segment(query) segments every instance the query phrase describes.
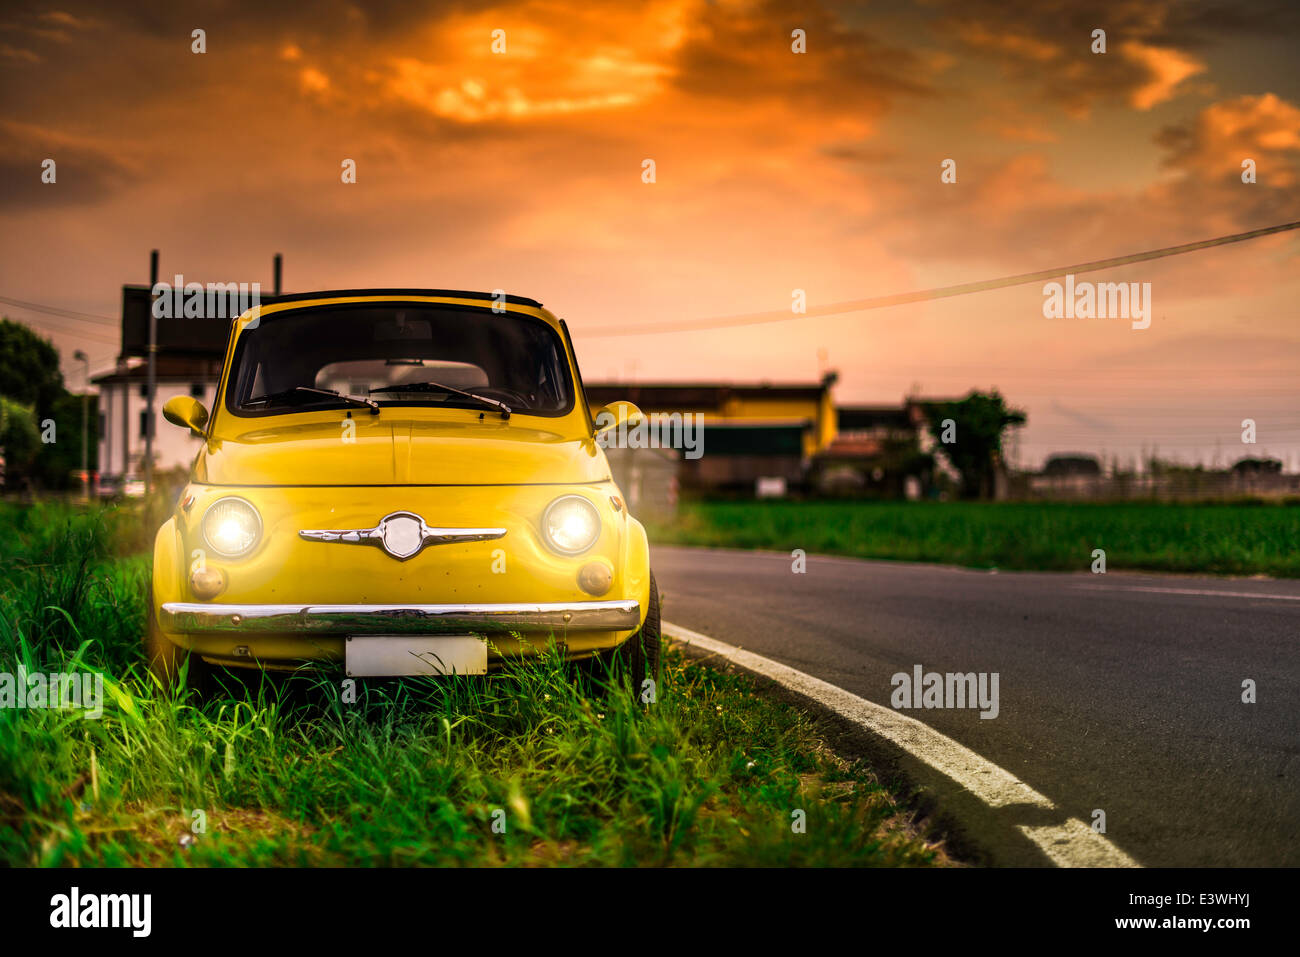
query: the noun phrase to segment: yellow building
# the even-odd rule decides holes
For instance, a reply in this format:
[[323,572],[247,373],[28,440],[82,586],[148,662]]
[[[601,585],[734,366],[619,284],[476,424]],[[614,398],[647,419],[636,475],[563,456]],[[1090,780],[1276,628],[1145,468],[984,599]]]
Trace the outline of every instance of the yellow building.
[[678,450],[678,479],[684,488],[750,494],[782,494],[805,483],[811,459],[829,446],[836,436],[836,412],[831,391],[838,375],[831,371],[818,383],[800,384],[662,383],[611,383],[587,384],[585,393],[594,413],[607,403],[621,399],[631,401],[652,418],[672,415],[689,416],[702,427],[699,450]]

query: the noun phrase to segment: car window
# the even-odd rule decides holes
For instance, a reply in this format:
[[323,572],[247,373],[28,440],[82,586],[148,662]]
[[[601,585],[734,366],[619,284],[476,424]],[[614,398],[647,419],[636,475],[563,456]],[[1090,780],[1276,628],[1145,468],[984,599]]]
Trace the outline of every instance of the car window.
[[495,314],[489,310],[458,307],[382,306],[365,305],[296,310],[269,314],[256,327],[241,332],[232,364],[225,405],[236,415],[283,414],[290,411],[342,406],[344,401],[319,392],[332,391],[371,398],[382,406],[442,406],[482,410],[483,404],[462,393],[468,392],[504,403],[515,413],[561,416],[572,409],[574,392],[563,345],[554,330],[541,320],[515,313]]
[[315,387],[368,395],[371,390],[406,384],[433,381],[461,390],[491,388],[491,383],[486,371],[475,363],[427,359],[406,356],[384,359],[348,360],[327,364],[316,372]]

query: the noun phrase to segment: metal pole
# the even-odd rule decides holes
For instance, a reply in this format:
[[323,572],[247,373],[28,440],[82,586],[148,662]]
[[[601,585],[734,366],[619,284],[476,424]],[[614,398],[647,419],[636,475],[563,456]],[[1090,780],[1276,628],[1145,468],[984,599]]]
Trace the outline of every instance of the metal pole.
[[89,501],[90,495],[90,487],[88,469],[88,391],[90,383],[89,378],[89,358],[83,350],[76,350],[73,357],[84,364],[84,380],[82,398],[82,443],[81,468],[84,498]]
[[128,363],[124,355],[119,360],[118,370],[123,378],[121,384],[122,393],[121,410],[122,427],[121,448],[121,473],[124,491],[126,478],[129,468],[130,424],[130,405],[129,401],[131,385],[127,378],[128,370]]
[[88,489],[89,484],[88,463],[88,392],[83,391],[82,398],[83,425],[82,432],[82,465],[81,469],[83,477],[83,485]]
[[[149,322],[147,388],[144,477],[146,502],[150,499],[152,490],[152,475],[153,469],[152,454],[156,381],[157,327],[157,319],[151,294],[150,303]],[[152,250],[151,255],[151,272],[150,285],[151,293],[157,282],[158,268],[158,250]]]
[[274,258],[273,285],[274,295],[278,297],[281,292],[282,256],[280,253],[275,253]]

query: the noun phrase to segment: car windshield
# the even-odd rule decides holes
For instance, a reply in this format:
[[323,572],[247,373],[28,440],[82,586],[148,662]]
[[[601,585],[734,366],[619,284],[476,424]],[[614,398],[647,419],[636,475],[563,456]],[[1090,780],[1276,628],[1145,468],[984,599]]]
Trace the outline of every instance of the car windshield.
[[554,329],[540,320],[516,313],[496,314],[487,309],[402,305],[368,305],[296,310],[270,314],[255,327],[241,332],[230,372],[226,405],[236,415],[282,414],[287,411],[366,405],[455,407],[490,413],[500,403],[513,413],[559,416],[573,408],[573,390],[564,347]]

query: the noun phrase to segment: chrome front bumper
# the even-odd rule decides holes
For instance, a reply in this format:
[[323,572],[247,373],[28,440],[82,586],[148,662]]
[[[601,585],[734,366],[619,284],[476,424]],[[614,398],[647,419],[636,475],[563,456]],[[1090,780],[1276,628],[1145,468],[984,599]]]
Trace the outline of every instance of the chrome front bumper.
[[294,604],[220,604],[169,602],[162,605],[159,623],[162,630],[175,633],[365,635],[423,634],[552,630],[561,633],[568,631],[628,631],[640,626],[640,608],[637,600],[558,603],[446,604],[395,605],[385,604],[308,605]]

